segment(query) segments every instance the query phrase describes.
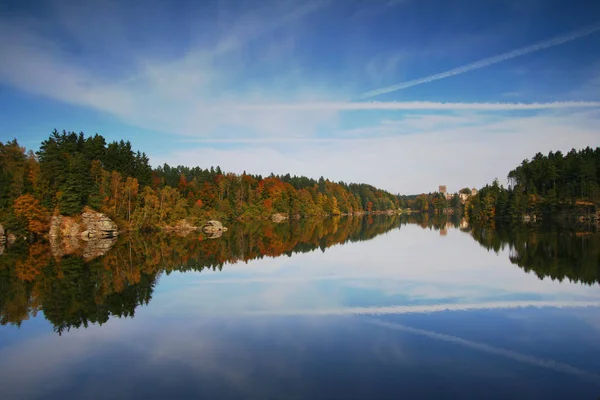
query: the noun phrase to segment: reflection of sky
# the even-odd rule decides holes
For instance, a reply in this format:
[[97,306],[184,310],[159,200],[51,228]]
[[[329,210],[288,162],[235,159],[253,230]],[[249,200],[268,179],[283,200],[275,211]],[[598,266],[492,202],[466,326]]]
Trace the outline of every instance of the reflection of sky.
[[219,272],[175,274],[162,278],[156,294],[157,303],[169,313],[176,309],[183,313],[233,313],[258,312],[278,314],[317,313],[329,310],[333,313],[351,312],[353,308],[387,308],[397,306],[412,307],[416,310],[436,309],[445,305],[454,309],[463,305],[469,309],[480,307],[491,308],[524,305],[571,305],[579,303],[587,305],[600,305],[600,292],[598,288],[567,282],[562,283],[548,279],[542,280],[510,263],[507,250],[495,254],[478,245],[466,234],[453,229],[446,237],[437,236],[435,232],[408,225],[368,241],[329,248],[323,253],[319,251],[272,259],[254,260],[246,264],[227,265]]
[[0,326],[0,398],[212,398],[499,398],[597,398],[600,394],[600,289],[596,287],[542,280],[509,263],[507,252],[490,253],[462,232],[450,230],[447,237],[410,225],[371,240],[309,253],[224,266],[224,271],[163,275],[149,306],[137,308],[135,318],[112,318],[105,325],[70,331],[59,337],[41,318],[25,321],[20,329]]

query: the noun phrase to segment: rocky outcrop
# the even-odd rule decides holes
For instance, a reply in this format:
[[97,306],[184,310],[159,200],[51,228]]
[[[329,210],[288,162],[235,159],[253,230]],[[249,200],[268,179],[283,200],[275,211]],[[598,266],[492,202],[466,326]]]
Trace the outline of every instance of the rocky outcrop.
[[95,238],[114,238],[118,233],[118,227],[113,221],[104,214],[96,212],[90,209],[88,209],[81,215],[82,223],[86,229],[81,234],[82,238],[86,238],[90,239]]
[[86,241],[82,249],[82,257],[87,261],[103,255],[107,253],[115,244],[117,240],[116,236],[104,238],[94,240],[90,240]]
[[227,231],[227,228],[223,226],[221,222],[215,220],[211,220],[206,223],[202,226],[202,231],[207,234],[213,234],[217,232],[222,232]]
[[271,220],[274,222],[279,223],[284,221],[288,219],[289,217],[288,215],[281,213],[276,213],[271,216]]
[[86,207],[81,216],[75,217],[69,217],[60,215],[52,217],[50,225],[49,239],[52,253],[56,257],[61,257],[65,255],[81,253],[82,257],[87,260],[103,255],[115,244],[118,231],[117,225],[106,215],[95,211]]
[[5,231],[2,225],[0,225],[0,243],[1,243],[5,242],[6,238],[5,235]]
[[72,238],[75,237],[87,240],[106,238],[111,238],[117,236],[118,232],[118,227],[109,217],[104,214],[100,213],[88,208],[86,208],[80,217],[53,216],[51,220],[49,236],[54,237]]

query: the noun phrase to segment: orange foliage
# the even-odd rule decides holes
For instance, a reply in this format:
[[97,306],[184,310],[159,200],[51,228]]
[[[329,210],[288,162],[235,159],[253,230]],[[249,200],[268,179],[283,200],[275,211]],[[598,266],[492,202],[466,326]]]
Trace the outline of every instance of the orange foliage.
[[26,219],[28,225],[27,229],[34,234],[43,234],[48,228],[48,213],[31,194],[26,194],[17,198],[14,203],[15,216]]
[[50,257],[50,253],[44,243],[37,242],[29,246],[28,253],[29,251],[28,257],[24,260],[17,261],[15,265],[15,274],[18,279],[24,281],[33,281],[37,276],[41,274],[43,268],[48,264]]

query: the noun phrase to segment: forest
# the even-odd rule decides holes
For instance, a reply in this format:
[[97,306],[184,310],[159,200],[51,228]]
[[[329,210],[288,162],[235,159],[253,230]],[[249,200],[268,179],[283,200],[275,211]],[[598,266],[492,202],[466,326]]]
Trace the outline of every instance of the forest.
[[558,151],[543,155],[539,152],[530,160],[525,160],[517,167],[508,173],[508,187],[499,184],[498,179],[481,189],[471,200],[466,208],[466,212],[471,222],[494,222],[521,221],[523,216],[536,217],[546,220],[562,217],[593,217],[597,213],[600,200],[600,148],[593,149],[588,147],[579,151],[573,149],[565,155]]
[[149,230],[171,225],[184,219],[195,225],[209,219],[256,219],[267,218],[275,213],[298,216],[336,215],[397,209],[402,206],[402,199],[398,196],[370,185],[330,181],[322,177],[318,179],[286,175],[280,176],[272,174],[266,177],[244,173],[238,174],[223,171],[217,166],[208,168],[164,165],[153,169],[145,153],[132,149],[131,143],[123,140],[109,143],[100,135],[87,136],[81,133],[54,130],[36,152],[28,151],[15,140],[0,144],[0,222],[8,232],[27,232],[39,236],[48,231],[49,217],[58,214],[73,216],[78,214],[87,206],[106,214],[125,230]]

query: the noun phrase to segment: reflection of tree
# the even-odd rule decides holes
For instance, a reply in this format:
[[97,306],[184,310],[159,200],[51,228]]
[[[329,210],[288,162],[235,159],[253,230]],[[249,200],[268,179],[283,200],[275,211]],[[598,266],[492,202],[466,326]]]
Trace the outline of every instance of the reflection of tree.
[[48,244],[39,242],[29,245],[21,244],[9,248],[0,258],[0,324],[20,324],[31,314],[41,310],[59,334],[72,328],[86,327],[90,324],[102,324],[113,316],[133,317],[137,306],[150,302],[154,287],[160,274],[175,271],[200,271],[204,269],[221,270],[226,263],[246,262],[250,260],[267,256],[272,257],[327,248],[336,244],[366,240],[399,226],[401,220],[396,216],[373,216],[371,223],[365,218],[357,217],[318,219],[305,219],[278,224],[263,222],[233,225],[220,239],[210,240],[203,234],[193,234],[183,237],[168,235],[134,235],[120,238],[116,245],[105,255],[86,262],[81,256],[72,255],[56,258],[51,257]]
[[97,323],[101,324],[107,321],[111,315],[128,317],[134,315],[135,308],[139,305],[149,303],[156,279],[156,274],[141,274],[136,282],[132,282],[125,276],[120,276],[119,268],[111,269],[106,269],[102,262],[85,263],[82,258],[69,256],[55,263],[53,271],[57,274],[53,276],[51,271],[46,277],[47,290],[43,299],[42,308],[47,319],[54,324],[56,331],[60,333],[72,327],[87,327],[88,323]]
[[471,231],[472,237],[484,247],[498,252],[507,246],[510,250],[509,260],[528,272],[532,271],[541,279],[548,277],[554,280],[562,281],[566,278],[574,282],[579,282],[591,285],[600,282],[600,232],[576,232],[560,226],[554,226],[539,228],[528,225],[513,227],[500,227],[496,229],[483,226],[474,226]]
[[421,226],[421,228],[439,231],[443,231],[449,228],[460,228],[461,217],[453,214],[449,215],[444,214],[438,215],[431,215],[427,213],[413,213],[411,214],[403,214],[401,217],[401,224],[415,224]]

